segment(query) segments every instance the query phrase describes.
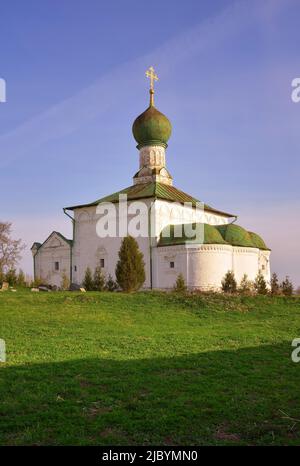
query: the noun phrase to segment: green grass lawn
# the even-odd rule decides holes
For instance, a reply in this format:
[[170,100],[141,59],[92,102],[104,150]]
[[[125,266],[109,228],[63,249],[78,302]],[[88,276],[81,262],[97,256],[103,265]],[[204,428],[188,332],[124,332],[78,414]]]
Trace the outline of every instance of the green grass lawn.
[[19,291],[0,293],[0,338],[5,339],[7,347],[7,363],[0,363],[0,444],[55,445],[157,444],[162,445],[241,445],[300,444],[300,365],[291,361],[291,341],[300,336],[300,300],[296,298],[202,296],[188,297],[159,293],[140,293],[128,295],[117,293],[33,293]]

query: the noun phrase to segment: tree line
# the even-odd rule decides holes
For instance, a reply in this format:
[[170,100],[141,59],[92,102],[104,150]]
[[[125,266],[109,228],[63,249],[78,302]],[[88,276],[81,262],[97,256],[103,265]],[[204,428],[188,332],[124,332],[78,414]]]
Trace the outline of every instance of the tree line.
[[254,281],[249,280],[247,275],[245,274],[241,280],[240,284],[238,284],[232,271],[228,271],[222,281],[222,291],[226,293],[257,294],[265,295],[268,294],[275,296],[282,295],[289,296],[293,295],[294,291],[294,287],[291,281],[288,276],[280,282],[276,273],[272,274],[269,287],[262,273],[260,271],[257,275]]

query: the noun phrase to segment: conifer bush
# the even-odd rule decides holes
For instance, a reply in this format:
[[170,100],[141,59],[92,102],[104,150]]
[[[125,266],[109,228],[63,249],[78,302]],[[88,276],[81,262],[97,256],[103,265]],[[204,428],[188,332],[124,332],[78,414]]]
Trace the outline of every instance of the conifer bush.
[[181,293],[185,292],[187,288],[186,285],[184,278],[181,272],[177,277],[174,288],[175,293],[176,292],[181,292]]
[[288,276],[286,276],[285,280],[282,281],[280,288],[281,288],[281,292],[286,296],[290,296],[293,295],[293,291],[294,289],[293,284],[290,280]]
[[123,291],[129,292],[136,291],[141,288],[145,281],[145,271],[144,266],[143,255],[139,248],[137,241],[132,237],[132,236],[128,236],[123,239],[119,252],[119,260],[116,267],[116,276],[117,282],[120,287]]
[[248,275],[246,274],[244,274],[241,281],[239,286],[238,291],[243,294],[250,294],[253,290],[253,283],[252,281],[248,279]]
[[222,291],[226,293],[235,293],[237,290],[237,284],[233,271],[228,271],[222,281]]
[[90,267],[87,267],[85,272],[85,276],[83,282],[83,287],[84,287],[86,291],[92,291],[93,289],[93,280],[92,273]]
[[105,278],[100,267],[99,266],[95,268],[93,279],[93,290],[96,291],[103,291],[105,287]]
[[105,284],[105,289],[110,292],[114,292],[118,288],[118,284],[114,281],[111,275],[109,274],[108,278]]
[[254,284],[254,288],[257,294],[262,294],[264,295],[268,293],[267,283],[266,282],[264,277],[260,271],[256,277]]
[[270,293],[271,291],[271,295],[279,295],[281,292],[278,277],[276,273],[273,273],[272,275],[270,284],[271,288]]

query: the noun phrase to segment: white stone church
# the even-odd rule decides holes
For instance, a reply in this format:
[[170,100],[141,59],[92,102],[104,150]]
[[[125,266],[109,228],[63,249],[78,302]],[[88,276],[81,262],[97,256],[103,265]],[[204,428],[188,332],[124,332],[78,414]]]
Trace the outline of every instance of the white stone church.
[[[139,212],[139,224],[146,222],[148,226],[147,232],[135,237],[144,256],[146,279],[143,288],[166,289],[173,288],[179,272],[184,276],[186,284],[190,289],[211,290],[219,290],[224,276],[229,270],[234,272],[238,283],[246,273],[249,280],[254,280],[259,272],[263,274],[266,281],[270,282],[270,250],[260,236],[243,228],[236,223],[237,216],[201,203],[197,199],[174,186],[172,177],[166,168],[166,155],[167,143],[171,134],[171,124],[167,117],[155,108],[153,82],[158,79],[152,67],[146,73],[150,80],[150,106],[133,122],[133,133],[139,152],[139,168],[133,179],[132,185],[118,192],[92,202],[67,207],[63,209],[73,225],[73,239],[68,239],[58,232],[54,230],[43,243],[35,242],[32,247],[34,267],[34,276],[51,285],[61,286],[63,274],[67,275],[71,283],[81,284],[87,267],[93,270],[98,266],[102,268],[104,275],[115,277],[115,270],[122,238],[120,234],[99,235],[99,205],[108,207],[108,212],[113,207],[117,224],[124,221],[124,212],[121,208],[120,195],[127,195],[127,210],[125,222],[128,227],[132,221],[137,225],[135,218]],[[191,238],[185,234],[185,226],[200,226],[201,235],[195,238]],[[142,210],[138,207],[142,204],[146,207]]]

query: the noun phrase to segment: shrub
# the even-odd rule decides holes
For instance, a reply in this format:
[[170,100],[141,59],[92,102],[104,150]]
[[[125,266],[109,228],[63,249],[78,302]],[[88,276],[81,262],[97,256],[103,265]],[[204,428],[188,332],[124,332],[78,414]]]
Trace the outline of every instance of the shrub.
[[108,278],[105,284],[105,289],[108,291],[113,292],[118,288],[118,284],[114,281],[111,275],[109,274]]
[[9,269],[5,275],[5,281],[9,283],[9,286],[15,286],[17,282],[17,277],[16,270],[14,269]]
[[293,293],[294,288],[293,285],[288,276],[286,276],[285,280],[283,280],[280,287],[282,292],[285,296],[291,296]]
[[61,277],[61,289],[64,290],[68,290],[70,286],[70,281],[67,275],[65,270],[63,270]]
[[137,241],[131,236],[128,236],[123,239],[119,252],[119,260],[116,267],[116,278],[118,284],[122,290],[128,292],[135,291],[141,288],[141,287],[145,281],[145,273],[144,266],[143,255],[139,249]]
[[96,291],[103,291],[105,286],[105,280],[104,276],[100,267],[99,266],[95,268],[93,279],[93,290]]
[[21,287],[25,287],[26,285],[25,275],[22,269],[20,269],[17,277],[17,285]]
[[280,293],[280,287],[278,277],[276,273],[273,273],[271,277],[270,286],[271,287],[270,291],[272,295],[279,295]]
[[85,272],[85,276],[83,282],[83,286],[86,290],[87,291],[92,291],[93,289],[93,279],[91,269],[88,267],[87,267]]
[[180,273],[177,277],[174,288],[175,293],[176,292],[185,292],[187,287],[186,286],[184,278],[182,274]]
[[250,279],[249,281],[247,274],[244,274],[240,283],[238,290],[240,293],[245,294],[249,293],[250,294],[253,290],[253,283]]
[[46,282],[42,279],[38,277],[35,278],[37,279],[35,279],[30,283],[30,287],[33,288],[37,288],[41,285],[45,283]]
[[254,288],[258,295],[259,294],[266,294],[268,293],[267,284],[261,272],[260,271],[256,277],[254,284]]
[[226,293],[235,293],[237,290],[237,284],[233,271],[228,271],[222,281],[222,291]]

